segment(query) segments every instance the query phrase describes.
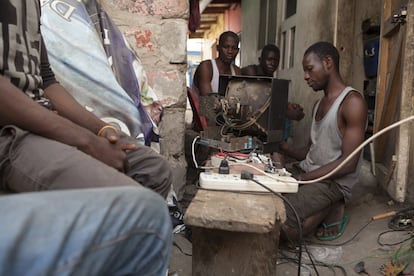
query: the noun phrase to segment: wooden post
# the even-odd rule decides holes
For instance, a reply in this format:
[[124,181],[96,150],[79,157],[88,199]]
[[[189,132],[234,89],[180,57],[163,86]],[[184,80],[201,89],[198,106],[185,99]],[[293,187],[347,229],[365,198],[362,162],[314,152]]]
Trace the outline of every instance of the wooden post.
[[[414,45],[413,41],[414,37],[414,0],[409,0],[407,6],[407,15],[405,27],[405,40],[403,45],[402,62],[402,82],[401,86],[402,90],[401,95],[400,119],[403,119],[413,115],[414,77]],[[400,126],[398,135],[397,148],[396,152],[398,157],[397,162],[396,183],[396,199],[402,203],[405,199],[407,191],[413,192],[409,188],[413,182],[412,180],[413,174],[412,169],[412,160],[410,160],[410,154],[412,159],[413,149],[411,136],[414,134],[413,127],[413,123],[411,123]],[[410,201],[413,202],[414,197],[411,195]]]

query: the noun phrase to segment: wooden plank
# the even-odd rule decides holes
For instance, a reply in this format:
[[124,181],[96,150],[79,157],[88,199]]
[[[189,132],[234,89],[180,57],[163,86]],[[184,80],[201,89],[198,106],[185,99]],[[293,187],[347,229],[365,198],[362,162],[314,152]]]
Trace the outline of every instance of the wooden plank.
[[[407,6],[408,0],[400,0],[400,2],[398,7],[396,10],[396,5],[393,6],[392,9],[393,13],[383,22],[382,27],[382,36],[385,37],[389,37],[399,31],[399,28],[401,24],[400,22],[396,22],[395,18],[395,14],[400,14],[402,6]],[[395,3],[396,4],[398,4],[396,0]]]
[[387,31],[382,27],[386,25],[386,21],[392,16],[394,12],[400,8],[404,3],[407,3],[407,0],[402,0],[398,1],[394,0],[382,0],[383,7],[382,11],[381,28],[381,34],[379,64],[379,68],[377,80],[377,86],[376,107],[374,125],[374,132],[376,132],[380,129],[379,126],[384,106],[387,104],[384,100],[385,93],[387,85],[387,81],[389,64],[391,60],[389,56],[390,54],[390,49],[392,46],[394,41],[393,41],[392,37],[385,37],[384,34]]
[[[384,104],[387,79],[387,74],[389,61],[390,45],[390,39],[386,38],[381,39],[378,73],[377,82],[376,109],[374,123],[374,132],[376,132],[380,129],[381,115],[383,111]],[[390,0],[383,0],[383,15],[381,25],[383,26],[386,19],[390,17],[392,13],[392,6]],[[377,158],[380,152],[377,148],[376,152]],[[381,38],[383,33],[383,29],[381,29]]]
[[197,276],[226,275],[248,275],[261,276],[276,275],[280,225],[276,229],[269,233],[262,234],[235,232],[195,227],[192,228],[192,275]]
[[211,229],[216,229],[241,232],[262,233],[268,233],[273,230],[277,221],[285,222],[285,211],[283,201],[274,195],[267,193],[244,193],[221,191],[205,190],[199,189],[186,211],[184,219],[187,225]]
[[[396,40],[394,38],[388,55],[389,59],[388,66],[391,70],[387,72],[386,90],[376,90],[381,93],[384,106],[381,113],[375,115],[380,119],[376,123],[378,131],[394,122],[398,117],[399,103],[399,99],[401,88],[401,50],[404,33],[400,32]],[[395,147],[393,136],[396,132],[395,131],[384,134],[375,140],[376,156],[377,160],[388,166],[391,161],[391,157],[394,153]]]
[[351,83],[352,75],[352,67],[348,64],[352,64],[354,56],[354,45],[353,45],[355,34],[354,29],[355,20],[349,20],[354,17],[355,11],[355,0],[339,0],[337,6],[337,26],[335,34],[335,44],[339,50],[341,59],[340,66],[340,71],[342,77],[346,83]]
[[228,6],[224,7],[215,7],[207,6],[207,8],[201,13],[204,14],[221,14],[223,13],[228,9],[230,8]]
[[241,3],[241,0],[214,0],[209,3],[216,4],[220,4],[224,3],[229,4]]
[[[383,14],[381,26],[381,41],[379,63],[379,69],[377,81],[377,88],[376,107],[374,125],[374,132],[378,132],[381,129],[387,126],[399,118],[400,99],[401,89],[401,57],[399,51],[401,51],[403,37],[405,30],[397,29],[400,31],[389,33],[389,28],[383,28],[393,15],[400,10],[402,5],[406,4],[408,0],[402,0],[398,1],[392,0],[383,0]],[[375,145],[377,161],[382,163],[389,168],[392,157],[395,153],[395,136],[398,131],[394,130],[380,137],[375,141]],[[384,35],[388,33],[388,37]]]
[[383,31],[382,36],[385,37],[389,37],[398,32],[400,25],[399,23],[394,23],[393,17],[391,16],[385,21],[383,27]]
[[[414,0],[410,0],[407,6],[407,24],[403,25],[406,27],[405,34],[404,49],[402,58],[403,62],[402,92],[401,97],[401,105],[400,118],[406,118],[413,115],[413,109],[414,81],[414,45],[413,41],[414,37]],[[401,125],[399,129],[399,137],[397,145],[397,169],[398,167],[396,178],[396,199],[402,203],[405,199],[406,193],[409,186],[408,182],[414,175],[414,173],[408,168],[412,167],[413,160],[410,160],[410,153],[413,149],[410,145],[411,136],[414,135],[413,125],[411,124]],[[410,191],[414,190],[412,187]]]
[[190,33],[189,36],[189,38],[193,39],[194,38],[204,38],[204,32],[193,32],[195,33]]

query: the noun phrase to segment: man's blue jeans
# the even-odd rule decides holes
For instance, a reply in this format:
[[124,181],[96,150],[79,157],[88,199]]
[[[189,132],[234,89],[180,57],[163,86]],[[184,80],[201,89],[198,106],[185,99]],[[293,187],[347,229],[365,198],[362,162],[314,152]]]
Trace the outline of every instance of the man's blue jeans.
[[160,196],[144,187],[118,187],[116,188],[106,188],[39,192],[0,196],[0,275],[16,276],[29,275],[132,275],[165,275],[169,262],[172,240],[171,224],[165,200]]

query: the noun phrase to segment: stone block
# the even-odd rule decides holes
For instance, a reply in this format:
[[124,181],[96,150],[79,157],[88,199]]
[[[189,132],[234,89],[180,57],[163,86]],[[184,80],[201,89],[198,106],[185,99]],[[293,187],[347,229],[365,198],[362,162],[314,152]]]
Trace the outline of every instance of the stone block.
[[185,213],[184,220],[187,225],[191,226],[193,250],[192,275],[276,275],[277,254],[279,242],[280,228],[285,220],[285,210],[283,202],[280,198],[270,194],[239,193],[235,192],[205,190],[199,189]]
[[173,172],[173,178],[174,176],[173,184],[174,190],[176,194],[179,201],[181,200],[185,191],[186,179],[187,165],[184,156],[174,157],[171,156],[168,160]]
[[166,108],[160,125],[160,137],[162,137],[161,151],[168,156],[180,156],[184,155],[184,108]]
[[188,0],[112,0],[110,4],[122,10],[126,10],[131,13],[138,14],[144,16],[161,16],[165,18],[175,18],[180,17],[187,18],[189,13]]
[[163,67],[158,70],[153,71],[149,69],[147,72],[148,81],[150,85],[154,90],[159,98],[163,99],[162,102],[163,106],[169,106],[173,105],[185,108],[186,104],[185,91],[185,76],[181,72],[176,70],[166,71],[162,71]]
[[187,21],[183,20],[164,20],[162,27],[161,33],[157,37],[159,42],[160,50],[166,57],[170,63],[177,64],[187,64],[187,31],[188,33]]
[[[155,22],[148,22],[141,24],[139,28],[135,27],[123,27],[123,31],[128,41],[131,45],[139,54],[142,59],[146,62],[150,59],[157,59],[163,63],[174,64],[186,64],[187,60],[186,44],[187,34],[187,24],[185,20],[170,19],[166,19]],[[150,64],[160,64],[158,63],[153,63],[150,60]]]

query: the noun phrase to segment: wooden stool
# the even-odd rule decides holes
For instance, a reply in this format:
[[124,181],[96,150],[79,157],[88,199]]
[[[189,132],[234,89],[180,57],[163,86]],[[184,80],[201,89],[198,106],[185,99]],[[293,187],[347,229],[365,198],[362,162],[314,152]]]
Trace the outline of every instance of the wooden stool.
[[286,219],[285,208],[282,200],[274,195],[265,193],[260,194],[205,190],[198,190],[188,208],[184,217],[184,222],[192,228],[192,242],[193,246],[192,269],[193,275],[276,275],[276,267],[280,228]]

